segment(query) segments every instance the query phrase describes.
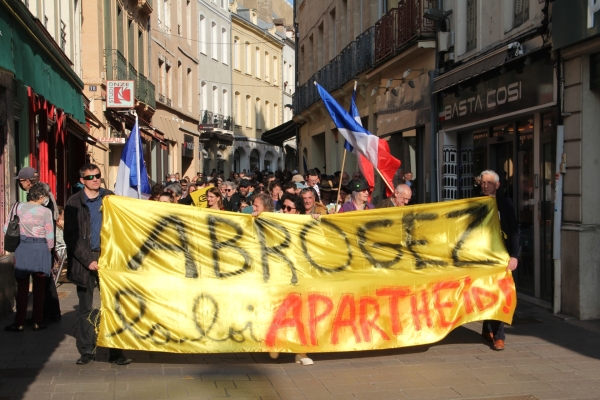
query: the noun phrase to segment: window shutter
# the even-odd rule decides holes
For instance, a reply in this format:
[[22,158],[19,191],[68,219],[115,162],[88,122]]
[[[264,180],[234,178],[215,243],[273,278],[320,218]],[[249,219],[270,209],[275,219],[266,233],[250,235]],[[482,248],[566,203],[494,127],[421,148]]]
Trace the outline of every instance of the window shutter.
[[123,12],[122,8],[118,5],[117,6],[117,49],[122,53],[120,54],[124,54],[124,48],[123,27]]
[[104,22],[105,44],[105,49],[109,50],[113,48],[112,41],[112,29],[111,6],[111,0],[104,0]]
[[477,44],[477,0],[467,0],[467,51],[469,51],[476,48]]
[[130,64],[135,65],[135,53],[134,34],[135,36],[134,29],[135,25],[133,21],[134,20],[128,20],[128,60]]
[[144,46],[143,31],[139,29],[138,34],[138,70],[139,74],[144,74]]

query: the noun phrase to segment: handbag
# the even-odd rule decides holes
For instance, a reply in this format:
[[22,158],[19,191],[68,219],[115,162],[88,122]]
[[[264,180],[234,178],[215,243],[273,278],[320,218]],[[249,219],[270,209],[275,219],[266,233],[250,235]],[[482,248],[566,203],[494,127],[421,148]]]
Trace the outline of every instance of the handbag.
[[12,209],[11,213],[12,217],[7,225],[7,228],[4,237],[4,250],[11,252],[15,252],[20,242],[20,219],[16,212],[19,202],[16,202]]

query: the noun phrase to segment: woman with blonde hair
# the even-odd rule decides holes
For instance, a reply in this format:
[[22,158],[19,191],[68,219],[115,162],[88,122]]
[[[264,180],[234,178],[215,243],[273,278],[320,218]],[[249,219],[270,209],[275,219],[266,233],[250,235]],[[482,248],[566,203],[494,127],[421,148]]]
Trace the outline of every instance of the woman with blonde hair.
[[223,210],[223,198],[221,192],[218,188],[214,187],[213,187],[208,190],[206,194],[207,198],[207,208],[218,210]]

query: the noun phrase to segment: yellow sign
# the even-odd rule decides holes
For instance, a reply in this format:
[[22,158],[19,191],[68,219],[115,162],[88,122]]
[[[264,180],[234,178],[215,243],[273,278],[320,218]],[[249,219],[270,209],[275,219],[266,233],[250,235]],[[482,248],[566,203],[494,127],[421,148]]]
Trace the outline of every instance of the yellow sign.
[[207,191],[213,186],[208,186],[203,188],[199,188],[193,192],[192,191],[189,195],[192,199],[197,207],[204,208],[208,207],[207,206],[207,199],[206,195]]
[[437,342],[458,326],[471,321],[493,319],[510,323],[516,306],[514,282],[506,268],[509,257],[502,242],[495,199],[490,197],[424,205],[328,215],[316,221],[309,216],[263,213],[260,217],[114,196],[108,196],[103,203],[102,255],[99,261],[101,285],[102,311],[98,345],[115,348],[186,353],[248,352],[329,352],[391,348]]

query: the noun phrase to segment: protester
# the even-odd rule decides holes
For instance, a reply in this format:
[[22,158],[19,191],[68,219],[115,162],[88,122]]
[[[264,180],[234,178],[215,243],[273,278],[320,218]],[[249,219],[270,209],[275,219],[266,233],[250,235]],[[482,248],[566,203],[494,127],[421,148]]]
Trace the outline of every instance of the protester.
[[189,185],[188,189],[188,193],[190,193],[190,194],[197,190],[196,184],[193,184],[193,183]]
[[207,199],[207,208],[209,208],[215,210],[223,210],[223,198],[219,189],[213,187],[213,188],[208,189],[206,193]]
[[361,210],[373,209],[374,207],[369,201],[370,188],[366,181],[362,180],[354,180],[349,183],[349,187],[352,192],[351,197],[353,198],[350,202],[343,204],[338,212],[340,213]]
[[33,331],[47,328],[43,323],[45,281],[50,278],[52,262],[52,255],[51,251],[54,247],[54,223],[51,211],[42,205],[49,197],[49,193],[44,183],[37,183],[29,187],[27,203],[17,203],[4,227],[4,233],[8,229],[8,221],[12,220],[13,214],[20,218],[20,242],[15,252],[15,277],[17,282],[16,311],[14,323],[4,328],[10,332],[23,332],[26,318],[30,278],[32,279],[33,304]]
[[325,205],[336,202],[338,187],[335,186],[332,179],[328,177],[328,179],[321,181],[321,204]]
[[180,182],[180,184],[182,188],[182,194],[181,199],[185,199],[188,195],[188,180],[185,178],[183,178]]
[[269,183],[269,191],[274,204],[274,210],[278,212],[281,210],[280,198],[283,192],[282,190],[282,186],[280,182],[281,181],[274,180]]
[[304,203],[301,197],[297,195],[293,194],[285,193],[281,199],[282,208],[281,209],[282,213],[289,214],[305,214],[305,208]]
[[164,186],[161,184],[156,184],[152,187],[151,191],[151,195],[149,199],[150,200],[157,201],[159,197],[164,191]]
[[352,180],[355,181],[364,180],[364,178],[361,172],[359,171],[355,171],[352,176]]
[[327,209],[325,206],[318,202],[318,196],[316,193],[315,189],[311,187],[308,187],[301,190],[300,194],[303,200],[305,207],[305,214],[310,215],[327,215]]
[[[79,301],[77,316],[79,349],[81,356],[76,363],[80,365],[88,364],[93,360],[96,346],[96,335],[94,326],[90,317],[93,309],[93,298],[94,288],[99,285],[98,264],[101,248],[102,200],[113,193],[106,189],[100,187],[101,175],[99,168],[93,164],[85,164],[79,169],[80,181],[85,188],[68,199],[65,209],[65,241],[67,246],[68,260],[67,278],[77,286],[77,294]],[[131,363],[131,359],[125,357],[122,350],[110,348],[109,362],[124,365]],[[172,184],[178,186],[181,191],[179,184]]]
[[274,205],[271,197],[269,194],[262,192],[264,193],[257,193],[253,198],[253,203],[252,201],[253,209],[252,216],[258,216],[262,212],[274,212]]
[[[510,257],[506,270],[514,271],[518,265],[519,246],[520,236],[519,229],[514,208],[510,199],[500,195],[497,191],[500,185],[498,174],[491,170],[486,170],[480,173],[480,182],[482,191],[485,196],[495,197],[498,211],[504,244]],[[493,348],[498,351],[504,350],[505,345],[504,322],[493,320],[485,320],[483,323],[482,335],[484,339],[493,344]]]
[[388,198],[379,202],[376,207],[377,209],[382,208],[387,208],[392,207],[403,206],[407,205],[410,200],[412,196],[412,192],[410,187],[406,184],[401,184],[396,187],[394,192],[394,196]]
[[224,189],[225,196],[223,199],[224,210],[234,212],[238,212],[240,204],[240,196],[236,189],[236,184],[231,181],[225,181],[222,185]]
[[316,169],[310,169],[307,174],[307,178],[305,184],[309,187],[313,188],[316,192],[320,199],[321,195],[320,189],[318,184],[320,182],[318,169],[314,168]]
[[340,189],[340,193],[338,199],[338,204],[341,205],[351,201],[351,193],[350,189],[346,186],[342,186]]
[[158,201],[161,202],[175,203],[175,200],[172,194],[167,192],[163,192],[159,197]]
[[296,194],[296,184],[292,182],[287,182],[281,187],[285,195],[285,193]]

